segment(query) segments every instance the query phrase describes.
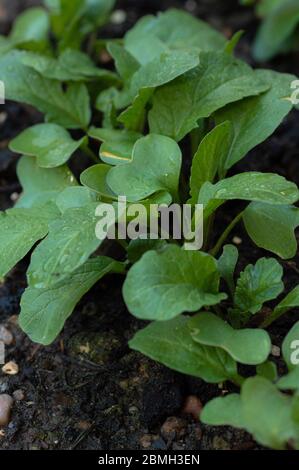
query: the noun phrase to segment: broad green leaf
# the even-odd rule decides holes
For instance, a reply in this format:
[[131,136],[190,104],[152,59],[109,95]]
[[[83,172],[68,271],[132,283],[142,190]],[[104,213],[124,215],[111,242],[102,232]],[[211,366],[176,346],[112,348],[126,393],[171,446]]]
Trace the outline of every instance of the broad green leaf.
[[43,207],[37,208],[18,209],[16,208],[10,209],[5,212],[0,212],[0,243],[1,247],[0,268],[0,278],[5,276],[14,266],[18,262],[27,254],[37,241],[47,236],[49,221],[61,215],[54,204],[48,204]]
[[226,201],[236,199],[263,202],[271,204],[283,205],[295,203],[299,197],[299,192],[296,184],[288,181],[283,177],[273,173],[245,172],[220,181],[214,185],[208,182],[203,185],[199,193],[198,202],[204,204],[205,217],[209,216],[220,206]]
[[292,291],[288,293],[286,297],[276,306],[272,313],[265,320],[263,324],[263,325],[268,326],[290,310],[299,307],[299,286],[296,286]]
[[205,312],[201,312],[189,321],[188,325],[193,340],[203,345],[218,347],[225,350],[229,354],[237,361],[243,364],[254,365],[263,363],[268,357],[271,351],[271,341],[269,335],[265,330],[257,329],[249,329],[235,330],[226,322],[212,313]]
[[293,106],[290,100],[290,96],[292,91],[291,84],[296,77],[288,74],[283,74],[269,70],[257,70],[255,73],[256,77],[269,84],[270,88],[269,90],[257,96],[247,98],[239,102],[231,104],[216,112],[215,119],[218,124],[228,120],[232,123],[234,136],[232,144],[227,156],[224,167],[227,170],[245,156],[249,151],[269,137],[281,123],[285,117],[291,110]]
[[231,293],[234,293],[235,286],[234,279],[234,274],[236,266],[238,259],[238,249],[233,245],[228,244],[223,247],[223,252],[217,262],[218,270],[221,276],[226,282],[229,288]]
[[78,141],[73,140],[69,133],[62,127],[58,125],[49,123],[47,124],[38,124],[28,128],[11,141],[9,147],[12,151],[26,155],[37,157],[36,160],[38,166],[45,168],[50,168],[60,166],[67,162],[70,157],[82,144],[86,140],[83,138]]
[[217,110],[230,103],[240,100],[245,97],[259,94],[269,88],[271,84],[264,81],[245,63],[236,59],[224,52],[204,52],[200,54],[200,62],[199,66],[168,84],[158,89],[153,98],[153,106],[149,114],[149,123],[151,132],[167,135],[178,141],[196,127],[199,119],[208,117]]
[[17,172],[18,178],[23,188],[23,192],[17,202],[16,207],[28,208],[36,206],[40,206],[49,201],[54,201],[59,193],[66,188],[77,184],[73,175],[69,169],[65,166],[49,169],[40,168],[36,163],[35,157],[23,157],[18,161]]
[[200,50],[213,50],[222,49],[225,44],[225,38],[206,23],[181,10],[171,9],[164,13],[160,13],[157,17],[151,15],[141,18],[136,24],[125,36],[124,43],[127,50],[142,64],[146,63],[157,57],[166,50],[177,49],[181,50],[193,48]]
[[160,239],[146,239],[138,238],[130,241],[127,251],[128,257],[131,263],[135,263],[140,260],[144,253],[150,250],[162,251],[166,247],[167,243],[166,240]]
[[294,257],[297,251],[297,240],[294,231],[299,225],[299,209],[293,206],[280,206],[254,202],[247,207],[243,213],[243,220],[247,231],[250,237],[258,247],[265,249],[274,253],[284,259],[289,259]]
[[107,183],[115,194],[127,196],[128,201],[138,201],[145,198],[158,191],[168,191],[176,201],[178,197],[178,188],[181,165],[181,152],[179,146],[170,138],[163,136],[151,134],[138,140],[133,149],[132,162],[126,163],[112,168],[107,175]]
[[185,374],[189,374],[201,378],[207,382],[215,383],[234,378],[237,374],[236,362],[224,351],[220,349],[200,345],[193,341],[187,326],[188,317],[180,316],[169,321],[161,322],[154,322],[142,330],[139,331],[129,343],[130,348],[138,351],[156,361],[160,362],[168,367]]
[[223,425],[228,426],[232,426],[236,428],[245,428],[244,420],[242,414],[242,405],[241,398],[239,394],[232,393],[223,397],[218,397],[213,399],[206,404],[200,414],[200,421],[206,424],[213,426]]
[[125,130],[108,129],[91,127],[88,133],[90,137],[99,140],[103,142],[100,149],[100,157],[102,161],[111,165],[116,165],[120,163],[124,163],[132,160],[132,154],[134,145],[138,139],[143,136],[139,133]]
[[123,288],[124,299],[129,310],[133,315],[139,318],[151,320],[168,320],[184,312],[193,312],[205,306],[214,305],[226,298],[225,294],[219,293],[219,276],[215,259],[206,253],[194,251],[186,251],[174,245],[170,245],[160,253],[155,251],[149,251],[130,269]]
[[271,361],[267,361],[257,366],[256,369],[258,375],[263,377],[273,382],[277,381],[278,376],[277,367],[275,363]]
[[58,194],[55,202],[57,206],[62,214],[68,209],[78,207],[86,206],[91,202],[95,202],[97,199],[97,195],[92,191],[85,187],[79,186],[71,186],[66,188]]
[[66,49],[61,53],[57,59],[52,57],[32,52],[23,52],[22,59],[22,63],[26,66],[32,68],[41,75],[46,78],[62,81],[85,81],[102,79],[112,83],[117,82],[116,77],[112,72],[96,67],[88,55],[82,52],[70,49]]
[[[31,287],[42,288],[48,288],[53,286],[62,281],[83,264],[89,257],[100,245],[103,240],[98,239],[95,232],[96,224],[98,220],[95,214],[96,209],[99,204],[91,202],[86,206],[67,209],[61,217],[50,223],[48,236],[40,243],[33,253],[28,271],[28,283]],[[111,226],[116,221],[111,218]]]
[[121,77],[125,82],[129,82],[134,73],[139,69],[140,65],[138,61],[126,50],[124,46],[115,42],[108,42],[107,46],[107,50],[114,60],[116,69]]
[[258,312],[262,307],[264,303],[277,297],[284,289],[284,285],[282,281],[283,270],[280,264],[273,258],[260,258],[255,265],[249,264],[241,273],[237,282],[234,299],[235,307],[233,315],[242,322],[247,320],[252,315]]
[[286,40],[291,36],[299,22],[299,6],[297,0],[284,0],[284,2],[280,3],[268,13],[261,26],[256,37],[253,52],[254,56],[257,60],[262,61],[270,59],[279,52],[280,52]]
[[286,336],[282,344],[282,351],[283,357],[290,371],[294,369],[299,369],[299,321],[295,323]]
[[121,264],[107,257],[97,257],[89,260],[68,277],[50,289],[40,289],[29,286],[21,298],[21,313],[19,319],[19,324],[25,333],[35,342],[47,345],[54,341],[62,329],[66,320],[71,314],[75,306],[84,294],[101,278],[106,274],[110,272],[120,272],[122,268]]
[[246,380],[242,388],[241,396],[242,406],[242,416],[246,426],[246,430],[252,434],[257,441],[263,445],[276,449],[286,449],[288,441],[296,439],[298,445],[299,431],[298,425],[292,420],[292,397],[283,394],[277,390],[276,386],[264,378],[257,376]]
[[12,30],[10,34],[10,38],[14,44],[18,44],[27,42],[31,41],[35,41],[46,40],[48,37],[50,25],[49,18],[47,11],[43,8],[35,7],[26,10],[16,18]]
[[204,137],[199,146],[197,151],[193,157],[191,170],[190,187],[191,203],[193,204],[197,203],[199,192],[203,184],[208,181],[213,183],[218,172],[221,171],[223,164],[228,154],[231,143],[231,126],[229,122],[225,122],[215,128]]
[[111,190],[107,183],[107,176],[112,166],[105,164],[98,164],[90,167],[81,173],[80,177],[80,181],[83,185],[96,192],[102,196],[109,199],[116,199],[117,195]]
[[55,80],[46,79],[33,69],[26,66],[22,63],[23,51],[13,51],[1,57],[0,58],[0,79],[4,82],[5,86],[6,98],[32,105],[46,115],[46,120],[53,122],[67,128],[86,128],[89,123],[91,115],[88,91],[84,84],[72,84],[68,86],[66,91],[63,90],[61,83]]
[[279,379],[277,383],[277,387],[281,390],[295,390],[295,391],[299,390],[299,367],[297,367],[293,369],[288,373]]

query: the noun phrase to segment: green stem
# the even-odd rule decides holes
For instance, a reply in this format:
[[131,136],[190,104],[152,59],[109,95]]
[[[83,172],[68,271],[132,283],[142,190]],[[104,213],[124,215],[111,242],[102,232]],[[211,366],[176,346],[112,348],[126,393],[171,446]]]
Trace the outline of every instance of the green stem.
[[215,257],[218,253],[225,242],[227,238],[233,229],[241,219],[243,215],[243,211],[237,215],[227,227],[222,234],[213,248],[210,250],[210,254]]
[[232,383],[233,382],[236,385],[240,387],[242,386],[245,380],[246,379],[242,376],[238,374],[235,375],[235,376],[230,379]]

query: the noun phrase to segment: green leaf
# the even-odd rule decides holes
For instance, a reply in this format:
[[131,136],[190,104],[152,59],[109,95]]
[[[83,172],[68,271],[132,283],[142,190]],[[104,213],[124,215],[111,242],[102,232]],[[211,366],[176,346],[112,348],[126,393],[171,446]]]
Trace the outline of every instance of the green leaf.
[[257,70],[255,74],[257,78],[271,85],[269,90],[257,96],[247,98],[239,102],[228,105],[215,114],[216,124],[229,120],[232,123],[234,138],[229,152],[226,159],[224,169],[228,169],[244,157],[249,151],[269,137],[281,123],[285,117],[291,110],[293,106],[290,100],[291,90],[291,83],[297,78],[291,75],[283,74],[269,70]]
[[50,168],[62,165],[67,162],[70,157],[82,144],[86,140],[83,138],[78,141],[73,140],[68,132],[62,127],[58,125],[48,123],[50,124],[38,124],[26,129],[14,139],[10,143],[9,147],[12,151],[26,155],[37,157],[36,161],[39,166],[45,168]]
[[151,15],[141,18],[136,24],[125,36],[124,44],[127,50],[142,64],[147,63],[165,51],[171,49],[177,49],[181,50],[193,48],[200,50],[213,50],[222,49],[225,44],[225,38],[206,23],[181,10],[171,9],[164,13],[160,13],[157,17]]
[[256,370],[258,375],[263,377],[273,382],[274,382],[278,379],[277,367],[275,363],[270,361],[267,361],[257,366]]
[[67,128],[86,128],[89,123],[91,115],[88,92],[86,86],[80,83],[69,85],[66,91],[64,92],[61,85],[58,81],[47,79],[43,77],[33,69],[26,66],[22,63],[23,51],[13,51],[0,58],[1,79],[5,84],[6,99],[9,99],[26,103],[33,106],[46,115],[46,120],[53,122]]
[[94,192],[85,187],[79,186],[72,186],[66,188],[58,194],[56,200],[56,204],[62,214],[68,209],[72,208],[85,206],[92,202],[96,202],[98,196]]
[[105,164],[98,164],[90,167],[81,173],[80,177],[80,181],[83,185],[96,192],[105,198],[112,199],[116,199],[117,197],[115,193],[111,190],[106,181],[109,172],[112,166]]
[[222,163],[226,159],[231,143],[231,125],[228,121],[216,127],[203,138],[199,145],[198,149],[193,158],[192,163],[190,182],[190,187],[191,203],[193,204],[197,203],[199,192],[204,183],[208,181],[212,184],[219,170],[221,171]]
[[289,259],[294,257],[297,251],[297,240],[294,231],[299,225],[299,209],[293,206],[279,206],[256,202],[252,202],[243,213],[243,220],[248,234],[257,246],[272,252],[284,259]]
[[16,208],[10,209],[5,212],[0,212],[0,241],[1,247],[0,270],[0,278],[5,276],[30,250],[35,244],[39,240],[47,236],[49,221],[61,215],[54,204],[49,204],[39,208],[18,209]]
[[228,426],[232,426],[236,428],[244,428],[245,426],[244,420],[242,414],[242,405],[241,398],[239,394],[232,393],[223,397],[218,397],[213,399],[206,404],[200,414],[200,421],[206,424],[214,426],[223,425]]
[[253,53],[256,60],[263,61],[270,59],[279,52],[280,52],[286,40],[291,36],[299,22],[299,6],[297,0],[286,0],[282,3],[278,4],[276,8],[274,7],[266,17],[259,30],[254,44]]
[[215,259],[206,253],[193,251],[186,251],[174,245],[170,245],[160,253],[155,251],[149,251],[130,269],[123,288],[124,299],[129,310],[135,317],[151,320],[168,320],[184,312],[193,312],[205,306],[214,305],[227,297],[219,292],[219,276]]
[[100,158],[106,163],[112,165],[116,165],[120,163],[124,163],[132,160],[133,147],[137,140],[142,137],[141,133],[124,130],[108,129],[91,127],[88,133],[90,137],[99,140],[103,142],[100,149]]
[[284,299],[277,305],[272,313],[267,317],[263,323],[263,325],[268,326],[290,310],[299,307],[299,286],[296,286],[292,291],[288,293]]
[[201,378],[207,382],[214,383],[220,382],[235,377],[237,373],[236,364],[230,356],[221,349],[204,346],[198,344],[193,341],[187,326],[188,317],[181,316],[172,320],[163,322],[155,322],[138,332],[129,343],[130,348],[138,351],[156,361],[160,362],[168,367],[185,374],[189,374]]
[[203,185],[199,193],[198,202],[204,204],[205,217],[209,216],[220,206],[226,201],[237,199],[243,200],[265,202],[265,203],[281,205],[291,204],[297,201],[299,197],[299,192],[297,187],[294,183],[287,181],[284,177],[271,173],[245,172],[220,181],[214,185],[208,182]]
[[285,361],[287,365],[289,370],[298,369],[299,367],[299,321],[295,323],[286,336],[282,344],[282,354]]
[[295,390],[295,391],[299,390],[299,368],[297,367],[293,369],[289,372],[289,373],[279,379],[277,383],[277,387],[281,390]]
[[199,66],[173,81],[157,90],[153,98],[153,106],[149,114],[149,123],[151,132],[167,135],[178,141],[196,127],[199,119],[208,117],[217,110],[229,103],[237,101],[245,97],[259,94],[270,87],[270,83],[266,83],[246,64],[236,59],[224,52],[202,52],[200,56],[200,62]]
[[273,258],[260,258],[255,265],[249,264],[241,273],[237,283],[234,299],[235,307],[233,314],[236,318],[236,320],[247,321],[251,314],[254,314],[261,310],[263,303],[276,298],[284,289],[284,285],[282,281],[283,270],[280,264]]
[[89,260],[68,277],[50,289],[40,289],[29,286],[21,298],[21,313],[19,319],[19,324],[25,333],[35,342],[47,345],[54,341],[62,329],[66,320],[71,314],[75,306],[84,294],[100,279],[106,274],[112,272],[120,272],[122,267],[121,264],[107,257],[97,257]]
[[264,378],[257,376],[246,380],[242,388],[241,398],[242,400],[242,412],[243,418],[246,424],[246,430],[252,434],[257,441],[263,445],[276,449],[285,449],[287,445],[288,441],[296,439],[298,445],[299,430],[292,418],[292,397],[283,394],[277,390],[276,386]]
[[112,72],[96,67],[88,55],[82,52],[70,49],[66,49],[59,55],[58,59],[44,55],[32,52],[23,52],[22,57],[22,63],[26,66],[32,68],[41,75],[46,78],[62,81],[85,81],[102,79],[112,83],[117,83],[116,77]]
[[218,270],[221,276],[226,282],[229,288],[231,293],[234,293],[235,287],[234,278],[234,274],[236,266],[238,259],[238,249],[233,245],[228,244],[223,247],[223,252],[217,262]]
[[178,197],[178,188],[181,165],[181,152],[179,147],[174,141],[167,137],[156,135],[149,135],[138,140],[133,149],[132,162],[127,163],[111,168],[107,176],[107,183],[115,194],[127,196],[128,201],[138,201],[160,190],[169,192],[176,201]]
[[37,41],[44,40],[48,39],[50,25],[48,13],[42,8],[37,7],[33,8],[30,8],[26,10],[16,18],[12,30],[10,34],[10,38],[14,44],[19,44],[31,41]]
[[17,172],[18,178],[23,188],[23,193],[17,202],[16,207],[28,208],[37,206],[41,206],[48,201],[54,201],[59,193],[66,188],[77,184],[73,175],[69,169],[65,166],[49,169],[40,168],[36,163],[35,157],[23,157],[18,161]]
[[[103,240],[97,239],[95,231],[97,220],[95,213],[98,203],[90,203],[86,206],[67,209],[61,217],[50,223],[48,236],[43,240],[35,250],[31,258],[31,262],[27,272],[28,276],[28,283],[31,287],[42,288],[42,289],[51,287],[61,282],[84,263],[89,257],[100,245]],[[114,223],[114,218],[110,223]]]
[[212,313],[205,312],[201,312],[190,320],[188,324],[192,338],[196,342],[203,345],[218,347],[225,350],[229,354],[237,361],[243,364],[254,365],[263,363],[268,357],[271,351],[271,341],[269,335],[265,330],[257,329],[249,329],[235,330],[226,322]]
[[125,82],[129,82],[135,72],[139,69],[140,65],[136,59],[126,50],[124,46],[114,42],[108,42],[107,49],[109,53],[115,61],[115,66],[118,72],[121,77]]
[[160,239],[146,239],[139,238],[130,241],[127,251],[129,261],[132,263],[135,263],[140,260],[144,253],[151,250],[161,251],[166,248],[167,244],[166,240]]

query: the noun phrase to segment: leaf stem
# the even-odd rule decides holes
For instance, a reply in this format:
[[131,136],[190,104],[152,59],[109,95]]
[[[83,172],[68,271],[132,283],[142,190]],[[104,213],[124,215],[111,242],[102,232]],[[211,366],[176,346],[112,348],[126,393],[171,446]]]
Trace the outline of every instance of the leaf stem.
[[243,211],[242,211],[234,218],[224,231],[213,248],[209,251],[212,256],[216,256],[220,250],[222,246],[233,229],[241,219],[243,215]]

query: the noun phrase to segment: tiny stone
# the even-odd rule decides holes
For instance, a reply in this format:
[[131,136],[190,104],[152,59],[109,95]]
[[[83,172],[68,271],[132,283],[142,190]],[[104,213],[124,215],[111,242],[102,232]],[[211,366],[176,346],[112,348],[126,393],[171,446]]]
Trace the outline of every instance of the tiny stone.
[[111,23],[116,24],[116,25],[124,23],[126,19],[126,12],[123,10],[116,10],[112,13],[111,18]]
[[0,341],[1,341],[6,345],[10,345],[13,341],[13,336],[11,333],[5,326],[1,325],[0,326]]
[[24,400],[25,396],[24,392],[22,392],[24,391],[20,389],[13,391],[13,397],[16,401],[20,401]]
[[173,440],[177,437],[182,437],[186,432],[186,423],[183,419],[175,417],[170,417],[166,419],[161,428],[161,434],[164,439],[168,441]]
[[186,400],[182,411],[184,414],[188,414],[192,415],[195,420],[198,420],[199,418],[200,413],[202,409],[202,404],[198,397],[194,396],[195,395],[190,395]]
[[15,192],[13,192],[10,196],[11,201],[15,202],[16,201],[17,201],[19,197],[19,193]]
[[2,367],[2,372],[8,375],[14,375],[18,374],[19,370],[19,366],[13,361],[11,361],[7,363]]
[[4,427],[8,425],[10,420],[11,409],[13,404],[13,398],[9,395],[5,394],[1,394],[3,395],[0,395],[0,427]]
[[275,357],[280,357],[280,348],[277,346],[273,345],[272,347],[271,354]]
[[0,115],[0,124],[2,124],[6,121],[7,117],[7,113],[5,112],[1,112]]
[[233,241],[234,244],[238,245],[242,244],[242,239],[240,237],[236,236],[234,236],[232,241]]
[[187,0],[185,4],[185,9],[190,12],[194,12],[196,10],[197,6],[196,1],[194,0]]

